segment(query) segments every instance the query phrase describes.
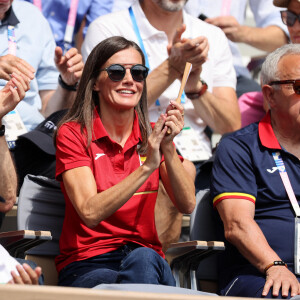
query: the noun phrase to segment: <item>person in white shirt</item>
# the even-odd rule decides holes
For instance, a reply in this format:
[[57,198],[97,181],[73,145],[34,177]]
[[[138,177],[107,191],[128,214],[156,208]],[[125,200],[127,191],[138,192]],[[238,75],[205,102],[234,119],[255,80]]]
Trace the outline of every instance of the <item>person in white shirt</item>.
[[[260,87],[258,83],[252,79],[250,74],[244,63],[237,43],[243,43],[264,51],[270,52],[287,43],[288,39],[288,32],[286,26],[281,22],[279,9],[273,6],[272,0],[216,0],[212,6],[211,0],[189,0],[185,6],[185,10],[192,15],[196,17],[200,17],[209,23],[221,28],[228,38],[230,47],[232,53],[235,70],[237,74],[237,95],[238,97],[247,92],[256,91],[261,91]],[[254,16],[256,27],[249,26],[245,25],[246,11],[248,3]]]

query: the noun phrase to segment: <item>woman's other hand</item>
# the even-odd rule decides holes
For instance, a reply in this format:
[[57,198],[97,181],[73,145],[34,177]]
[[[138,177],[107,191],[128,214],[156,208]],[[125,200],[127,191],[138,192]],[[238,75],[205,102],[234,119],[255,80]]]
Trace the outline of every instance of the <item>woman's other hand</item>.
[[161,153],[160,151],[161,143],[166,134],[168,128],[165,124],[167,118],[167,114],[161,114],[158,120],[154,126],[151,134],[148,139],[148,146],[147,155],[146,153],[147,158],[144,164],[144,165],[149,166],[149,168],[153,170],[158,168],[160,164],[161,160]]
[[166,110],[166,118],[165,125],[169,128],[168,132],[170,132],[170,133],[166,135],[162,142],[162,147],[163,147],[167,144],[171,144],[175,136],[179,134],[183,128],[184,126],[184,110],[181,104],[179,104],[172,100]]

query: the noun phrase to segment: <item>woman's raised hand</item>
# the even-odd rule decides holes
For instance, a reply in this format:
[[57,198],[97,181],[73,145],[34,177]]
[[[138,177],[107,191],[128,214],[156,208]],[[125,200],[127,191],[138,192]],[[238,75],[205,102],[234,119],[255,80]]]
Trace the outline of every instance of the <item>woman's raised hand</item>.
[[180,133],[184,126],[184,110],[181,104],[178,104],[178,103],[174,101],[170,101],[170,103],[166,110],[166,117],[165,126],[167,126],[170,130],[170,134],[166,135],[162,142],[162,146],[166,145],[164,144],[169,144],[173,141],[174,137]]
[[166,134],[168,128],[165,125],[166,120],[167,116],[166,114],[161,114],[153,129],[151,134],[148,139],[148,146],[147,155],[146,153],[147,158],[144,164],[148,166],[153,170],[158,168],[160,164],[161,160],[161,156],[160,147],[162,141]]

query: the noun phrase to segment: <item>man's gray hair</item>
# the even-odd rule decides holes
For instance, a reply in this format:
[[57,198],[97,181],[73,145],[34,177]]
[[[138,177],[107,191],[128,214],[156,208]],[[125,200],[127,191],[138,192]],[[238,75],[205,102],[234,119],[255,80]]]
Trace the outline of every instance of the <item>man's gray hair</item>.
[[[268,84],[272,81],[275,81],[280,80],[280,75],[278,72],[278,64],[281,58],[287,55],[300,55],[300,44],[287,44],[277,49],[271,53],[267,56],[265,61],[262,66],[260,77],[262,86]],[[290,78],[293,79],[297,79],[295,78]]]

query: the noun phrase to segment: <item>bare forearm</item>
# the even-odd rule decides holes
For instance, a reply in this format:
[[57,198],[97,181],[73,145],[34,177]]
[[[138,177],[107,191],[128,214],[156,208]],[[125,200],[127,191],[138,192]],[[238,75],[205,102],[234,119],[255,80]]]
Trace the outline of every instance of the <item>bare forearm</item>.
[[5,212],[9,211],[13,206],[16,200],[17,178],[15,168],[12,160],[11,155],[6,143],[5,136],[0,137],[0,171],[1,175],[0,186],[0,196],[5,200],[5,204],[0,203],[0,211]]
[[261,50],[269,52],[273,51],[279,47],[287,43],[288,41],[288,37],[280,27],[276,26],[269,26],[264,28],[260,28],[245,26],[240,26],[240,42],[245,43],[254,47]]
[[[235,131],[241,127],[241,118],[239,110],[235,93],[232,88],[232,91],[227,98],[218,97],[208,91],[197,99],[192,100],[193,105],[196,112],[201,119],[216,132],[222,134],[229,132]],[[225,89],[230,89],[229,87]]]
[[147,90],[148,106],[151,106],[160,96],[180,75],[180,73],[173,68],[170,64],[168,59],[163,62],[163,63],[153,70],[151,72],[147,78]]
[[181,213],[190,213],[193,211],[195,204],[195,193],[194,178],[186,171],[177,154],[174,146],[170,145],[172,146],[163,148],[163,152],[165,159],[164,165],[160,168],[162,180],[167,191],[170,197],[174,204]]
[[[63,174],[63,178],[66,190],[78,214],[88,227],[94,227],[114,213],[126,203],[147,179],[153,171],[146,166],[143,165],[136,170],[123,180],[117,184],[104,191],[97,193],[95,182],[93,179],[92,174],[88,173],[80,173],[80,170],[73,173],[67,172]],[[85,181],[76,182],[70,186],[67,182],[72,182],[72,178],[70,177],[85,178]],[[91,190],[95,190],[95,194],[91,197]],[[72,201],[72,200],[76,198],[80,197],[79,201]],[[86,190],[86,194],[81,192]]]
[[[225,230],[225,236],[229,242],[231,242],[247,260],[261,272],[264,273],[264,268],[272,262],[277,260],[281,260],[274,250],[269,246],[269,245],[264,235],[259,227],[255,221],[250,219],[244,219],[234,225],[230,230]],[[256,246],[259,245],[259,247]]]
[[62,88],[59,85],[55,91],[40,91],[40,94],[42,99],[43,105],[42,110],[42,114],[46,117],[55,112],[59,110],[66,109],[71,107],[74,101],[76,96],[76,92],[67,90]]

